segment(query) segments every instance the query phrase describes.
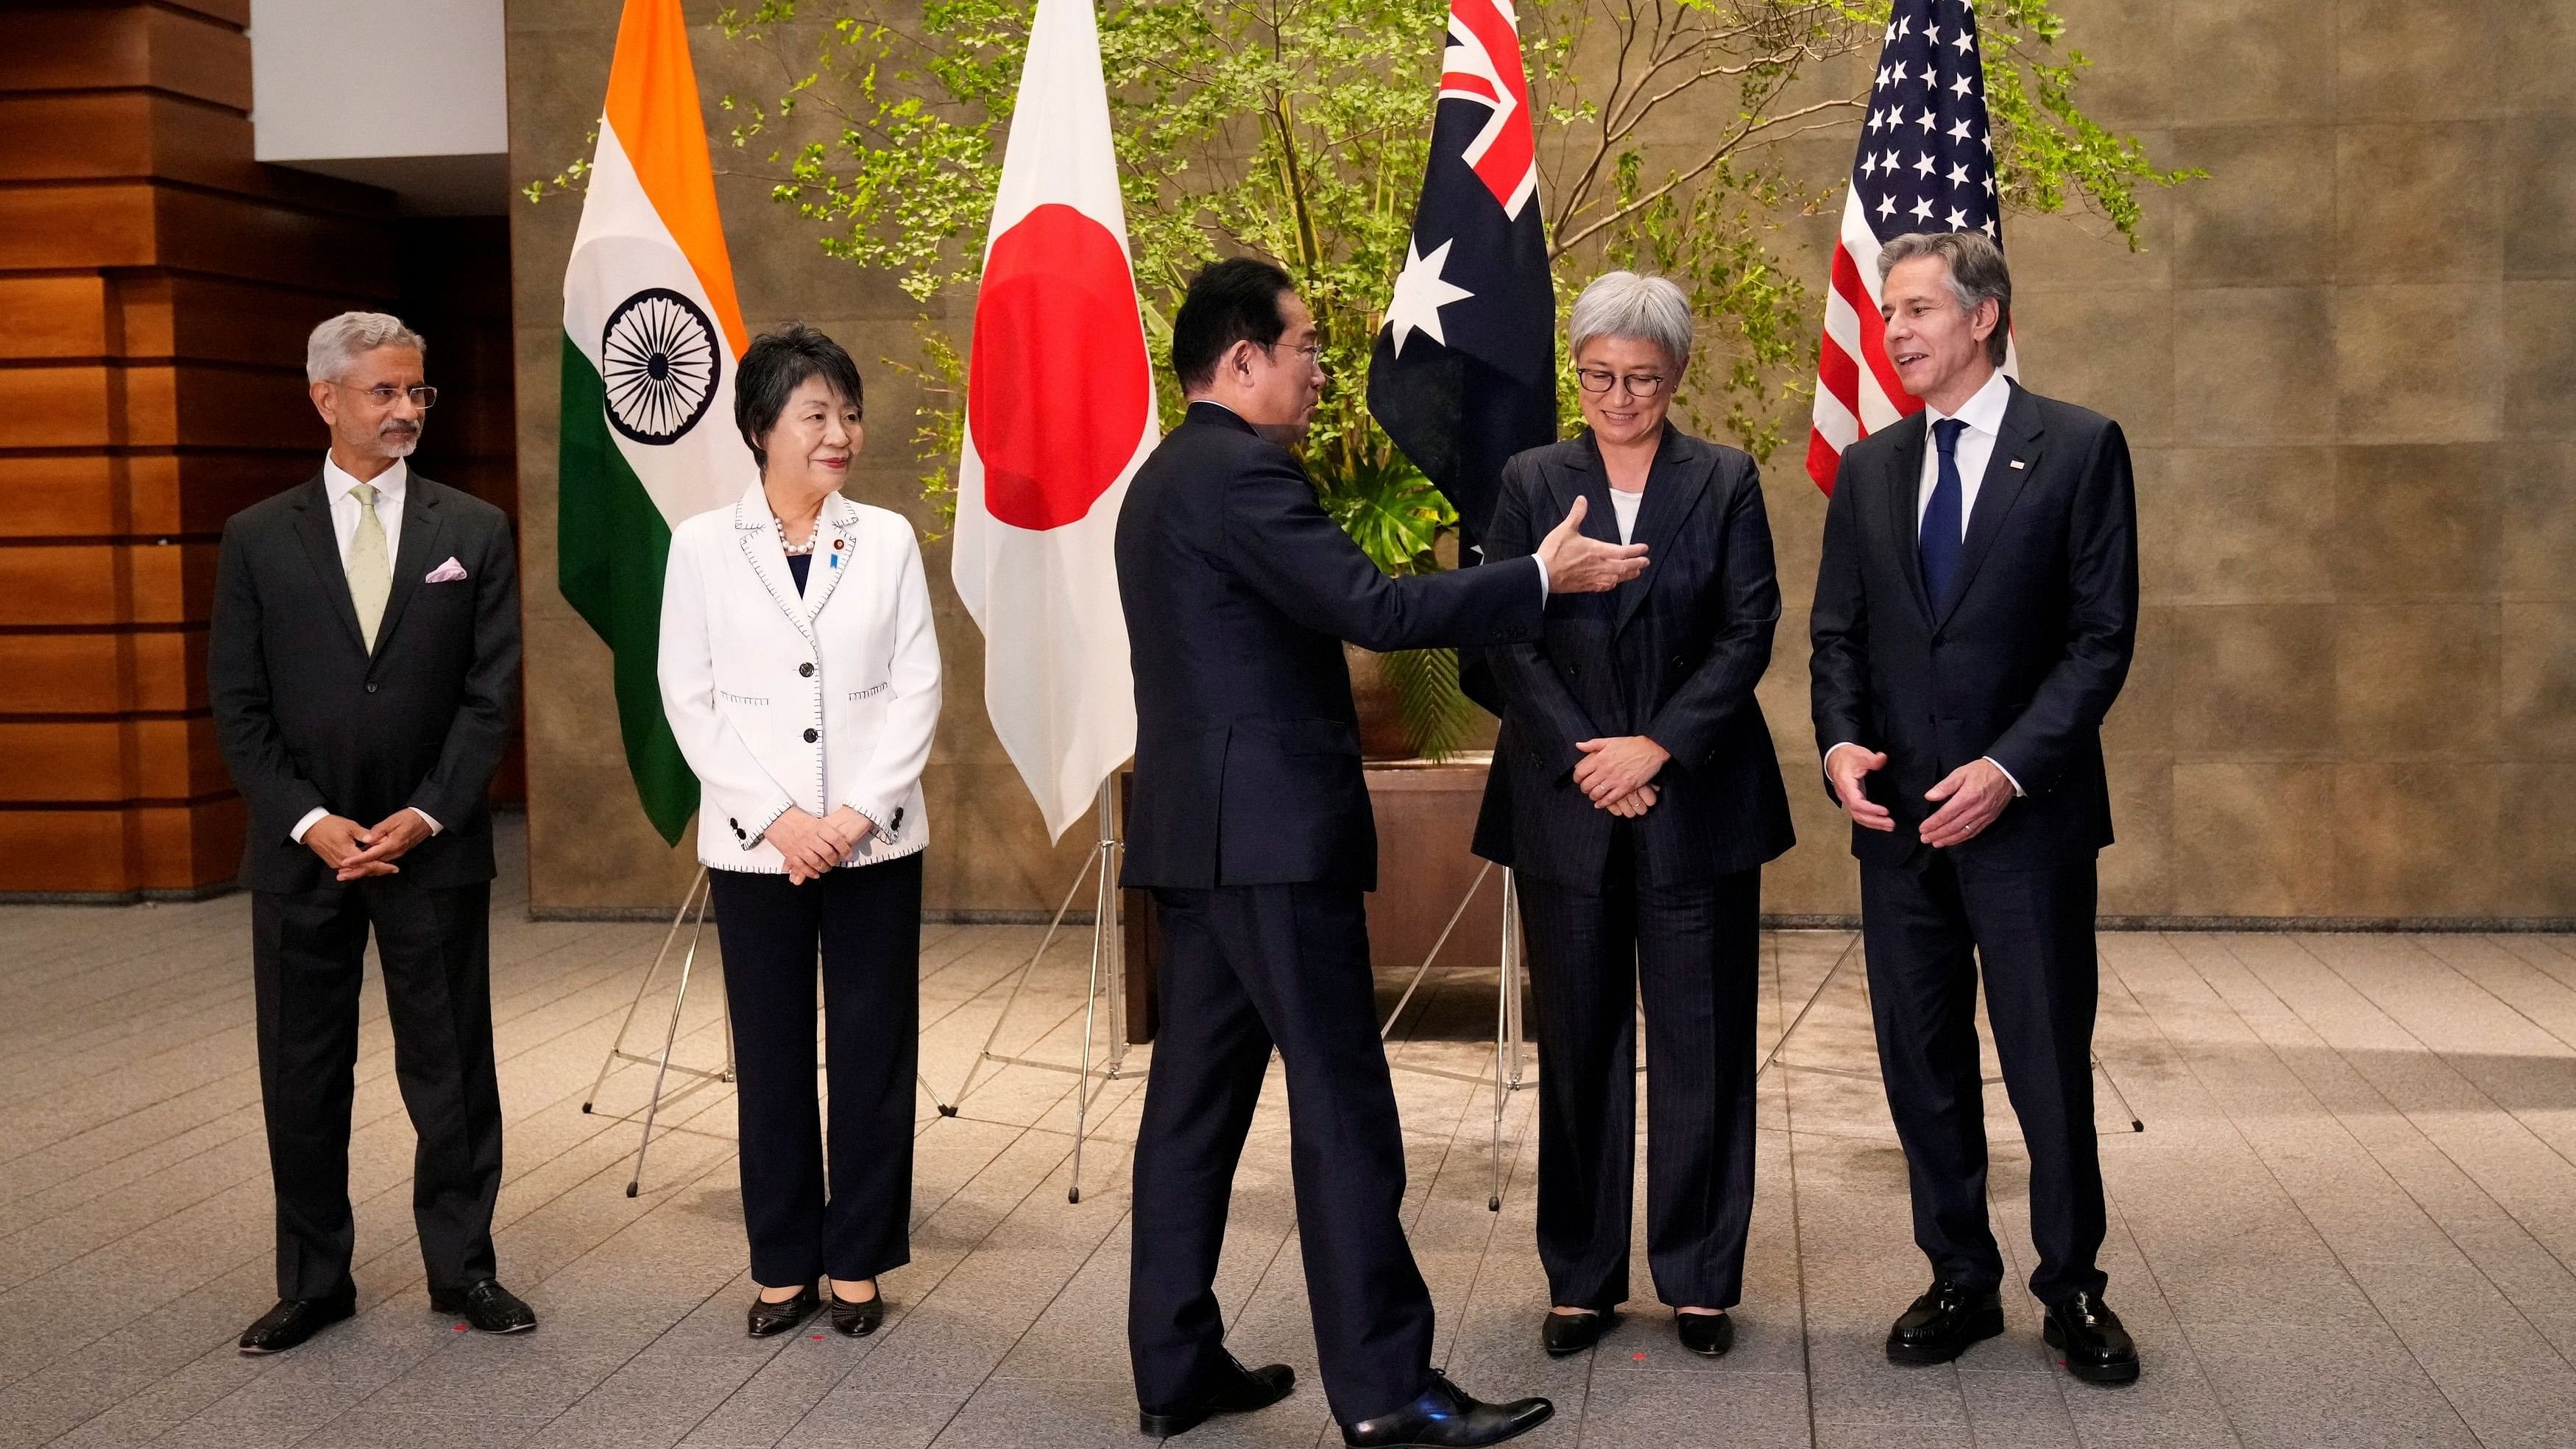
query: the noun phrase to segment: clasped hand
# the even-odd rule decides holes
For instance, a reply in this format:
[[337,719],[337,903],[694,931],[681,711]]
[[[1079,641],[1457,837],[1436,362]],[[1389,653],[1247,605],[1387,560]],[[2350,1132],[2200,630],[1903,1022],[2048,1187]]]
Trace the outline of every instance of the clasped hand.
[[426,820],[416,811],[405,806],[372,828],[361,827],[355,819],[327,814],[305,831],[304,844],[332,870],[337,881],[345,884],[362,878],[400,873],[396,861],[432,834]]
[[822,876],[848,858],[862,840],[874,833],[875,826],[866,816],[847,806],[841,806],[822,818],[792,807],[769,825],[763,838],[780,852],[793,885]]
[[1651,782],[1670,759],[1670,754],[1647,735],[1596,738],[1577,742],[1576,748],[1585,755],[1572,772],[1573,783],[1598,807],[1622,818],[1639,818],[1655,805],[1659,795]]

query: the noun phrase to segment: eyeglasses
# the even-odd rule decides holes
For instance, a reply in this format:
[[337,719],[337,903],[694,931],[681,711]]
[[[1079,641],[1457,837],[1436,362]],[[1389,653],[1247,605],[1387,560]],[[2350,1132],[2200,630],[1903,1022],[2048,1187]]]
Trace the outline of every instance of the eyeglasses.
[[[1291,349],[1299,358],[1311,367],[1318,363],[1322,349],[1319,342]],[[1281,344],[1275,341],[1261,345],[1274,356]]]
[[438,396],[438,388],[425,384],[415,385],[403,390],[387,383],[365,388],[334,382],[334,386],[361,393],[380,408],[392,408],[400,397],[408,396],[415,406],[425,410],[433,406]]
[[1661,394],[1671,382],[1669,378],[1659,375],[1617,375],[1606,369],[1577,369],[1576,377],[1583,392],[1597,395],[1609,393],[1616,386],[1623,386],[1629,395],[1640,400],[1649,400]]

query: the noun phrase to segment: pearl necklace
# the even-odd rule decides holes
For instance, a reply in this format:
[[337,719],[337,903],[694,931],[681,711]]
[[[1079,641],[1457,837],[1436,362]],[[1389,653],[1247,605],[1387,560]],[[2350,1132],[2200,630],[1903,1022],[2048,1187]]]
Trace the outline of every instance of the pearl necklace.
[[783,522],[773,513],[773,528],[779,543],[785,554],[791,557],[811,555],[815,550],[821,531],[819,515],[815,520],[806,542],[800,546],[788,542]]

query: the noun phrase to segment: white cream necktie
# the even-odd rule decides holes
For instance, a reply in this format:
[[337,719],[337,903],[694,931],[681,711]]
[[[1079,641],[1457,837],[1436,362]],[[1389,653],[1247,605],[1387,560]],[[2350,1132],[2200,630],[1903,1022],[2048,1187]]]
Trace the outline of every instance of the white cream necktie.
[[349,493],[362,508],[344,568],[364,643],[371,654],[390,594],[391,576],[387,542],[382,522],[376,511],[378,488],[366,482],[353,485]]

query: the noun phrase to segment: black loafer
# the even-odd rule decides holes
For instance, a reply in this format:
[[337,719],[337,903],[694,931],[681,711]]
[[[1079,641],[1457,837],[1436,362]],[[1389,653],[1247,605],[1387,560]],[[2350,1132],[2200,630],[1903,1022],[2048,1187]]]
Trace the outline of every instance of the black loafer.
[[430,1305],[435,1312],[463,1317],[475,1330],[491,1334],[514,1334],[534,1330],[538,1321],[531,1308],[493,1279],[486,1278],[458,1290],[431,1290]]
[[2115,1312],[2096,1295],[2081,1292],[2049,1308],[2043,1327],[2044,1342],[2063,1353],[2062,1362],[2072,1376],[2085,1382],[2110,1385],[2132,1383],[2139,1377],[2140,1365],[2134,1342]]
[[1953,1361],[1975,1342],[2002,1334],[2005,1324],[1998,1291],[1976,1292],[1948,1280],[1936,1280],[1893,1325],[1886,1342],[1886,1356],[1890,1362],[1905,1365],[1927,1365]]
[[353,1316],[355,1300],[354,1291],[323,1299],[283,1299],[245,1330],[237,1343],[243,1356],[259,1356],[286,1351],[300,1345],[321,1329]]
[[1735,1326],[1730,1316],[1722,1311],[1714,1314],[1680,1313],[1675,1314],[1677,1336],[1683,1347],[1695,1353],[1709,1357],[1720,1357],[1730,1350],[1735,1341]]
[[1228,1356],[1229,1369],[1217,1384],[1189,1402],[1171,1411],[1139,1410],[1139,1428],[1142,1433],[1161,1438],[1173,1437],[1193,1429],[1215,1414],[1247,1413],[1271,1406],[1288,1396],[1295,1382],[1292,1368],[1284,1364],[1272,1364],[1256,1370],[1248,1369]]
[[1390,1449],[1394,1446],[1436,1446],[1441,1449],[1498,1444],[1534,1428],[1552,1416],[1553,1406],[1549,1399],[1534,1397],[1503,1403],[1486,1403],[1464,1393],[1437,1370],[1431,1372],[1431,1385],[1416,1400],[1385,1416],[1342,1426],[1344,1441],[1353,1449]]
[[863,1337],[874,1333],[884,1320],[886,1307],[882,1290],[868,1300],[853,1302],[841,1298],[835,1288],[829,1291],[829,1321],[832,1328],[846,1336]]
[[747,1312],[748,1335],[753,1338],[765,1338],[793,1331],[822,1306],[821,1296],[812,1284],[806,1284],[794,1298],[778,1302],[764,1301],[756,1295]]
[[1551,1311],[1543,1318],[1542,1341],[1546,1352],[1552,1357],[1565,1357],[1589,1349],[1604,1337],[1616,1316],[1614,1311],[1590,1311],[1574,1314],[1564,1314]]

